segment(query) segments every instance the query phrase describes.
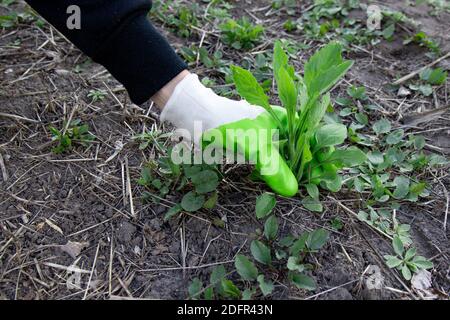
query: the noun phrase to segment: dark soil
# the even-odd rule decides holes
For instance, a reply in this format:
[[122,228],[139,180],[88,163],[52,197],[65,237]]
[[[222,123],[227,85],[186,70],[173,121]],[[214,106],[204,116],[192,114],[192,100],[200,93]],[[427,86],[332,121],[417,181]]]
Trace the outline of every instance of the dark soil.
[[[234,168],[229,171],[220,187],[219,205],[215,209],[163,222],[163,215],[181,195],[176,194],[158,204],[144,204],[141,200],[142,190],[135,181],[139,178],[141,165],[154,157],[154,151],[141,152],[132,137],[155,125],[164,128],[158,121],[157,108],[147,104],[138,107],[132,104],[120,84],[100,66],[91,61],[47,24],[41,29],[33,22],[21,22],[17,28],[0,30],[0,170],[0,213],[0,299],[107,299],[115,297],[182,299],[188,296],[187,287],[195,276],[207,282],[213,265],[224,264],[231,272],[233,257],[240,252],[246,252],[257,227],[263,228],[254,217],[255,198],[266,188],[247,179],[247,168]],[[273,299],[410,299],[417,297],[402,276],[384,266],[383,255],[392,253],[389,241],[359,222],[333,200],[325,201],[326,209],[320,216],[301,207],[300,198],[288,199],[280,198],[275,211],[281,222],[281,234],[297,234],[320,227],[328,228],[332,235],[326,247],[310,259],[317,267],[311,273],[319,286],[313,293],[294,289],[280,274]],[[400,125],[402,116],[448,106],[448,82],[434,98],[409,97],[406,101],[385,87],[399,75],[405,75],[431,62],[424,49],[416,45],[403,46],[401,38],[392,42],[384,41],[378,46],[348,53],[357,62],[340,91],[349,83],[366,86],[371,100],[382,106],[385,113]],[[430,197],[418,204],[403,206],[397,214],[400,221],[411,224],[413,237],[420,254],[432,259],[435,266],[432,272],[434,292],[441,298],[450,291],[449,232],[443,229],[450,179],[448,169],[428,177],[433,189]],[[48,126],[60,127],[71,116],[88,124],[96,139],[88,148],[78,147],[68,154],[54,155]],[[441,40],[444,53],[449,51],[450,17],[446,12],[436,17],[426,14],[423,7],[407,8],[405,13],[423,25],[427,32]],[[449,111],[415,128],[425,135],[432,151],[449,152],[450,115]],[[270,1],[232,1],[261,19]],[[353,210],[358,210],[360,200],[358,194],[349,191],[330,195]],[[369,268],[378,268],[384,285],[378,290],[370,290],[367,286]],[[166,33],[176,48],[194,42],[198,45],[201,34],[188,40]],[[105,89],[108,93],[104,101],[93,102],[87,96],[91,89]],[[331,229],[329,221],[338,216],[344,223],[344,228],[338,232]],[[382,2],[391,9],[404,10],[403,2],[391,1]],[[80,254],[69,254],[65,244],[80,248]],[[208,75],[204,66],[193,66],[194,71],[204,76]],[[231,50],[223,49],[228,58],[240,59]],[[124,146],[112,160],[106,161],[115,153],[118,143]],[[224,228],[215,226],[216,218],[226,222]],[[0,15],[7,13],[10,8],[0,7]],[[284,36],[284,31],[274,29],[270,32]],[[73,267],[83,270],[79,279]],[[448,70],[450,59],[440,64]],[[12,7],[23,11],[23,3]],[[131,183],[131,191],[126,187],[128,178]]]

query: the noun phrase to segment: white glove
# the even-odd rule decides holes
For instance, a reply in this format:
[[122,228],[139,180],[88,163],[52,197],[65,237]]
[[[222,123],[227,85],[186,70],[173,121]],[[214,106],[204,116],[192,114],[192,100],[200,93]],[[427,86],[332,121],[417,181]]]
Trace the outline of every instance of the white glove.
[[[206,88],[199,80],[197,75],[191,74],[183,79],[176,87],[172,95],[161,113],[160,120],[169,122],[178,128],[187,130],[192,137],[196,137],[203,132],[220,126],[247,118],[253,119],[266,110],[261,107],[251,105],[245,101],[236,101],[219,96],[210,89]],[[193,126],[196,121],[196,127]],[[202,132],[195,132],[200,130]]]

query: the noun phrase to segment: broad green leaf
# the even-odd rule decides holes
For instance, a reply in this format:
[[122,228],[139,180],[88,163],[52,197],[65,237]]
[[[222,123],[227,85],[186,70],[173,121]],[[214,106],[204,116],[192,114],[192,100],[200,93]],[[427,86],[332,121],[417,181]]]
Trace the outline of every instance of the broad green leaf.
[[410,260],[415,256],[417,251],[416,248],[410,248],[410,250],[409,248],[405,254],[405,258],[404,256],[405,261],[409,261]]
[[444,84],[447,79],[447,77],[448,73],[441,68],[439,68],[433,69],[429,68],[420,73],[420,78],[423,80],[427,81],[429,84],[434,85],[440,85]]
[[256,215],[259,219],[263,218],[267,216],[271,213],[274,208],[276,204],[276,200],[274,195],[269,193],[265,193],[263,194],[257,198],[256,203]]
[[377,135],[389,133],[390,132],[392,127],[390,121],[386,119],[382,119],[374,123],[373,128],[374,131]]
[[195,278],[190,285],[188,289],[190,297],[191,297],[194,299],[200,298],[199,297],[200,293],[203,287],[203,285],[199,278]]
[[403,261],[400,259],[394,256],[391,256],[387,255],[389,256],[385,256],[387,266],[390,268],[395,268],[401,265]]
[[290,248],[289,250],[291,255],[296,256],[300,253],[305,251],[306,247],[306,243],[308,236],[309,238],[309,233],[307,232],[301,235],[298,240],[296,240]]
[[411,281],[412,276],[411,272],[408,266],[405,263],[401,269],[402,274],[404,278],[405,279],[409,281],[410,279]]
[[430,269],[434,267],[434,264],[430,261],[428,260],[424,257],[420,256],[415,256],[412,262],[419,268],[422,269]]
[[256,260],[261,263],[266,265],[270,265],[272,261],[270,248],[260,241],[256,240],[255,240],[253,241],[252,241],[250,249],[252,254],[255,259]]
[[403,199],[408,195],[410,188],[410,179],[406,177],[402,176],[397,176],[394,180],[395,189],[393,193],[393,197],[397,199]]
[[273,68],[275,76],[276,77],[278,77],[279,70],[282,68],[286,68],[286,67],[288,63],[288,57],[284,51],[281,44],[281,41],[277,40],[274,47],[273,64]]
[[205,170],[196,174],[191,177],[191,180],[196,189],[197,193],[203,194],[214,191],[216,190],[219,183],[219,179],[217,173],[211,170]]
[[242,294],[242,300],[252,300],[253,295],[257,292],[256,291],[253,287],[252,289],[245,289],[243,293]]
[[322,212],[323,210],[323,206],[319,200],[310,197],[306,197],[301,201],[303,206],[307,209],[314,212]]
[[301,289],[310,290],[314,290],[316,289],[316,285],[314,280],[310,277],[303,274],[293,272],[290,274],[290,278],[292,282],[297,288]]
[[[295,115],[297,106],[297,100],[298,94],[296,86],[294,81],[283,67],[281,67],[278,74],[277,81],[279,97],[283,105],[286,109],[289,115]],[[290,117],[291,121],[295,121],[293,117]]]
[[393,248],[396,254],[402,257],[404,252],[404,247],[403,243],[398,235],[394,236],[392,243]]
[[180,212],[181,212],[183,208],[182,207],[180,204],[176,204],[176,205],[169,209],[165,215],[163,220],[166,222],[176,215]]
[[344,61],[342,58],[342,46],[336,42],[331,42],[313,55],[305,65],[304,80],[309,92],[310,96],[316,94],[321,94],[332,87],[348,70],[353,65],[353,61]]
[[271,215],[266,221],[264,227],[264,234],[267,239],[271,241],[275,239],[277,235],[278,231],[278,221],[275,215]]
[[225,268],[223,265],[219,265],[214,268],[211,273],[210,278],[210,284],[215,287],[219,294],[223,294],[222,281],[224,278],[225,280],[226,272]]
[[223,278],[221,282],[223,293],[226,297],[229,297],[235,299],[239,299],[241,294],[240,290],[237,288],[231,280],[224,279]]
[[204,300],[213,300],[214,298],[214,289],[213,287],[209,287],[205,289],[204,294]]
[[347,129],[345,125],[339,124],[328,124],[330,125],[325,125],[316,131],[315,137],[317,143],[316,148],[319,149],[332,146],[338,145],[343,143],[347,137]]
[[399,144],[397,143],[401,142],[404,136],[404,130],[400,129],[398,130],[396,130],[389,134],[386,139],[387,144],[392,145]]
[[255,77],[249,71],[244,69],[237,66],[231,66],[232,71],[235,85],[238,92],[245,100],[250,103],[259,106],[263,107],[266,109],[271,108],[270,106],[269,99],[265,93],[263,88],[259,84]]
[[194,192],[192,191],[188,193],[182,198],[181,205],[183,209],[189,212],[194,212],[202,208],[205,202],[205,196],[203,195],[198,195]]
[[318,185],[312,184],[307,184],[306,187],[308,193],[311,198],[318,199],[319,197],[319,190],[317,186]]
[[267,281],[264,279],[264,275],[260,274],[257,278],[261,291],[262,292],[264,296],[270,295],[272,292],[274,288],[274,286],[272,282],[271,281]]
[[331,156],[328,160],[330,162],[337,163],[337,164],[341,163],[344,166],[348,167],[352,167],[360,165],[364,163],[367,159],[367,158],[366,154],[359,149],[355,147],[351,147],[347,149],[341,149],[335,150]]
[[246,257],[242,255],[237,255],[235,261],[235,266],[237,271],[242,278],[242,279],[247,280],[255,280],[258,274],[258,271],[255,265]]
[[214,192],[206,202],[204,203],[203,207],[206,209],[212,209],[216,206],[218,198],[218,192]]
[[377,150],[375,150],[367,153],[367,157],[370,162],[375,165],[378,165],[384,163],[384,154]]
[[300,258],[298,257],[292,256],[288,258],[287,267],[289,270],[294,271],[303,272],[304,270],[304,265],[300,264]]
[[329,233],[327,230],[323,229],[318,229],[308,234],[310,235],[307,237],[306,243],[307,247],[311,250],[316,251],[320,249],[324,246],[327,241],[329,237]]

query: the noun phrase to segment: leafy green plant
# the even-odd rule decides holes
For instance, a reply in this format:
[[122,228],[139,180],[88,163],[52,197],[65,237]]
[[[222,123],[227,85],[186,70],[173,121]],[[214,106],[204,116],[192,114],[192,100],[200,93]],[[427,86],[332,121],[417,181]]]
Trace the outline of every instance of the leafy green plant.
[[329,90],[339,81],[352,66],[353,62],[344,60],[341,55],[341,45],[337,43],[330,43],[315,54],[305,65],[304,78],[295,73],[294,69],[288,62],[288,57],[282,48],[279,41],[275,45],[273,63],[274,77],[278,86],[278,94],[287,115],[287,125],[283,125],[269,103],[269,98],[265,95],[264,91],[252,74],[248,71],[236,66],[232,67],[235,84],[239,94],[250,103],[264,107],[272,116],[278,125],[281,132],[279,141],[284,141],[281,145],[280,151],[301,184],[306,185],[312,184],[321,186],[332,191],[338,191],[342,184],[342,179],[338,173],[339,169],[359,165],[366,160],[365,154],[355,147],[335,149],[335,146],[343,144],[347,137],[347,129],[344,125],[336,123],[323,125],[322,119],[331,105]]
[[200,165],[193,165],[185,164],[181,165],[175,164],[169,156],[164,156],[159,159],[157,163],[150,163],[142,168],[141,173],[141,177],[138,181],[138,184],[146,188],[143,197],[145,201],[159,202],[161,198],[164,198],[171,190],[175,189],[179,191],[187,189],[191,190],[184,194],[180,202],[176,204],[167,211],[164,217],[165,222],[183,211],[190,212],[195,212],[203,208],[208,209],[214,208],[218,199],[218,194],[216,190],[220,181],[218,172],[214,166],[204,164]]
[[441,68],[431,69],[433,68],[428,68],[420,73],[420,81],[415,82],[410,84],[409,87],[411,90],[420,92],[423,96],[430,96],[433,92],[433,86],[439,86],[445,83],[447,79],[448,73]]
[[420,31],[413,36],[407,39],[402,42],[406,45],[412,43],[418,44],[420,46],[424,47],[428,49],[435,55],[436,55],[440,54],[441,50],[439,44],[428,36],[425,32],[421,31]]
[[260,40],[264,30],[263,26],[259,25],[253,25],[247,17],[243,17],[237,20],[229,19],[224,23],[219,26],[223,36],[223,41],[235,49],[241,50],[239,49],[247,50],[252,49],[255,45]]
[[424,270],[433,268],[433,263],[424,257],[417,255],[417,249],[412,247],[406,250],[403,243],[399,237],[395,236],[393,239],[392,244],[396,256],[388,255],[384,256],[386,263],[389,268],[395,268],[401,271],[403,277],[408,281],[412,279],[412,274],[417,272],[420,270]]
[[94,90],[90,90],[87,96],[89,98],[91,98],[92,102],[93,103],[99,101],[103,101],[105,98],[107,94],[107,92],[103,90],[99,89],[92,89]]
[[49,129],[51,133],[52,137],[52,141],[56,142],[57,146],[52,149],[52,152],[56,154],[60,154],[71,150],[74,144],[78,144],[84,146],[88,146],[96,137],[89,132],[89,126],[86,124],[82,124],[80,119],[76,119],[71,121],[70,123],[64,122],[63,129],[60,130],[52,126]]

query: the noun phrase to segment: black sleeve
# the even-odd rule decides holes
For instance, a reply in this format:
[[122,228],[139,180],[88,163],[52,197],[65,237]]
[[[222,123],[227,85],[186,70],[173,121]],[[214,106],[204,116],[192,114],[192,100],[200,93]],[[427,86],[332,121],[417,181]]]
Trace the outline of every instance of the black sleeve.
[[[95,61],[106,67],[114,77],[124,85],[134,103],[140,104],[146,101],[172,79],[187,67],[170,46],[167,41],[152,25],[147,19],[147,15],[151,7],[151,0],[26,0],[30,6],[34,9],[78,47]],[[67,8],[72,5],[77,5],[81,10],[81,28],[73,30],[67,29],[67,19],[71,16],[67,12]]]

